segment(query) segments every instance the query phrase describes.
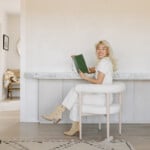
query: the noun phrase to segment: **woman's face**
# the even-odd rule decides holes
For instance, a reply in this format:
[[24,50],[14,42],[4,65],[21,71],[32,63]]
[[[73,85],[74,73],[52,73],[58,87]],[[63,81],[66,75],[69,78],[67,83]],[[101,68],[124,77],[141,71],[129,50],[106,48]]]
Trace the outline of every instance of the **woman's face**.
[[99,44],[96,50],[97,57],[100,59],[104,58],[104,57],[108,56],[108,49],[105,45],[101,44]]

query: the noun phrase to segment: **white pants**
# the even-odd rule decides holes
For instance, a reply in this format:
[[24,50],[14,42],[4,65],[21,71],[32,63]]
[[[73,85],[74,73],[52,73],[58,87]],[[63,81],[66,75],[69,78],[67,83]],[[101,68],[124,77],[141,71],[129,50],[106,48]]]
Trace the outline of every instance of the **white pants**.
[[[68,93],[64,99],[64,101],[62,103],[63,106],[69,110],[70,110],[70,119],[73,121],[79,121],[79,112],[78,99],[78,95],[76,91],[75,92],[75,88],[72,88]],[[86,105],[90,106],[89,105],[95,106],[94,105],[96,106],[101,105],[103,105],[104,107],[105,103],[105,95],[101,94],[87,94],[89,95],[85,95],[83,98],[83,106]],[[89,107],[86,108],[85,106],[85,109],[89,109]]]

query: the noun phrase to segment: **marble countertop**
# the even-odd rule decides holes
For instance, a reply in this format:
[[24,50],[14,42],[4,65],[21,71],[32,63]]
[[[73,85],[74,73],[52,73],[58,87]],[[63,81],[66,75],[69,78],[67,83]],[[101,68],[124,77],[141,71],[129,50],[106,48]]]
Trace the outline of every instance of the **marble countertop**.
[[[36,79],[42,79],[40,80],[45,79],[81,79],[77,73],[73,72],[26,72],[24,75],[25,78]],[[125,73],[117,72],[113,74],[113,79],[116,80],[150,80],[150,72],[148,73]],[[95,75],[93,74],[87,74],[88,76],[92,77]]]

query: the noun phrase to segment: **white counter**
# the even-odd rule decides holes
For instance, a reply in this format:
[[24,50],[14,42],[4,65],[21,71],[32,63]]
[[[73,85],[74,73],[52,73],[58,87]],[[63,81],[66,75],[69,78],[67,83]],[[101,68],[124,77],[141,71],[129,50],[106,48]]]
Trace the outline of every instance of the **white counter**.
[[[79,75],[77,73],[73,72],[34,72],[30,73],[32,72],[28,72],[26,73],[25,74],[25,78],[40,79],[80,79]],[[113,79],[116,80],[150,80],[150,72],[144,73],[121,73],[117,72],[119,73],[114,73],[113,75]],[[95,75],[93,74],[87,74],[87,75],[92,77],[93,76]]]
[[[73,72],[37,72],[29,72],[24,74],[25,84],[26,91],[30,94],[24,96],[26,103],[22,105],[28,109],[25,114],[24,119],[25,117],[24,122],[46,122],[40,117],[44,114],[49,114],[57,105],[61,104],[61,103],[66,95],[70,89],[71,88],[80,83],[84,83],[86,81],[80,79],[79,75]],[[116,82],[120,81],[125,83],[126,87],[126,90],[124,94],[123,107],[123,123],[150,123],[150,116],[147,114],[150,114],[150,91],[149,93],[150,85],[150,73],[116,73],[112,76]],[[63,122],[68,124],[69,120],[69,115],[67,111],[64,115]],[[95,118],[93,120],[90,118],[83,121],[86,123],[95,123],[99,121]],[[117,122],[117,116],[116,116],[110,120],[114,123]]]

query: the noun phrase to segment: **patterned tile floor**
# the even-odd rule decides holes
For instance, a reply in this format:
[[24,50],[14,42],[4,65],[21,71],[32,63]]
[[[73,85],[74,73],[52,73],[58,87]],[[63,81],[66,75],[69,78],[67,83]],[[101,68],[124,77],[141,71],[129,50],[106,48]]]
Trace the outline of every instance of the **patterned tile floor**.
[[[77,135],[73,137],[64,136],[63,132],[69,129],[70,128],[70,124],[60,124],[56,125],[50,124],[28,123],[19,123],[19,112],[17,111],[11,111],[7,112],[0,112],[0,132],[1,138],[6,139],[11,139],[9,138],[16,139],[44,139],[48,139],[52,138],[59,139],[78,139]],[[112,124],[111,127],[110,134],[114,136],[115,139],[124,139],[128,141],[134,146],[136,150],[150,150],[150,124],[123,124],[122,130],[122,134],[120,137],[118,134],[118,125],[117,125]],[[83,139],[87,139],[104,140],[106,137],[106,129],[104,123],[102,126],[102,131],[98,131],[98,125],[96,124],[84,124],[83,127]]]

